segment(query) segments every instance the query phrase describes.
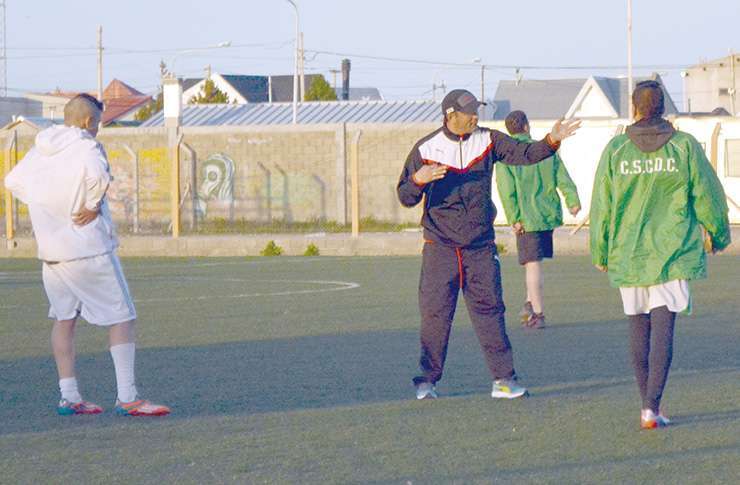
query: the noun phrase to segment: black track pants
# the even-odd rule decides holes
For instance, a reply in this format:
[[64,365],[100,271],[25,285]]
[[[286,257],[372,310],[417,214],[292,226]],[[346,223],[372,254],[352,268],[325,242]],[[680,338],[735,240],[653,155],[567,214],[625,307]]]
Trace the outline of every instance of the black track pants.
[[643,314],[630,316],[630,346],[634,370],[644,409],[650,409],[658,414],[660,403],[667,379],[672,359],[673,336],[676,313],[668,311],[667,307],[663,306],[651,310],[649,314]]
[[434,242],[424,245],[419,292],[419,301],[421,316],[421,352],[420,363],[421,375],[414,378],[414,383],[428,382],[435,383],[441,379],[446,356],[450,332],[460,289],[462,290],[471,320],[493,379],[511,378],[514,374],[512,350],[505,328],[504,307],[500,274],[500,266],[494,242],[482,248],[470,249],[450,248]]

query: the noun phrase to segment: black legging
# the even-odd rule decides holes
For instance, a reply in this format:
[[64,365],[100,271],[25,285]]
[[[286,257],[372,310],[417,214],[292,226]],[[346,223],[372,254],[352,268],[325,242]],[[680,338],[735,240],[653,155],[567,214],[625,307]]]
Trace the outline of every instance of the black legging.
[[629,315],[630,323],[630,345],[633,365],[644,409],[649,409],[658,414],[660,402],[667,379],[672,358],[673,336],[676,313],[669,311],[666,305],[650,310],[650,314]]

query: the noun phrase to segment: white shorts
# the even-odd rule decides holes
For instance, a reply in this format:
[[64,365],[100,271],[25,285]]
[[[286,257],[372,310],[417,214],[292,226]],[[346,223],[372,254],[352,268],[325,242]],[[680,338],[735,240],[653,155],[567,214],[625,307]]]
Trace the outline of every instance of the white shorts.
[[44,287],[50,304],[49,317],[56,320],[71,320],[79,315],[91,324],[107,326],[136,319],[136,312],[118,257],[114,252],[106,254],[78,260],[56,263],[44,263],[42,273]]
[[689,285],[687,280],[674,280],[660,284],[646,287],[619,287],[623,303],[624,311],[626,315],[648,314],[652,309],[665,306],[672,312],[678,313],[683,312],[690,313],[692,304]]

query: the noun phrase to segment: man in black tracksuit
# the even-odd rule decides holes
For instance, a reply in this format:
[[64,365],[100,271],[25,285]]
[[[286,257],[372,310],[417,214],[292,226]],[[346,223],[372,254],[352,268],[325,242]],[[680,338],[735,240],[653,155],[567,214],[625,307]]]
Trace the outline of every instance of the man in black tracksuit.
[[424,199],[422,223],[425,241],[419,290],[419,302],[421,314],[421,375],[414,378],[418,399],[437,398],[435,384],[442,376],[449,335],[459,293],[462,289],[472,322],[494,381],[492,393],[493,398],[515,398],[525,394],[527,390],[516,384],[511,347],[505,327],[499,260],[494,240],[493,222],[496,212],[491,196],[493,164],[498,161],[510,164],[533,164],[549,157],[558,149],[561,140],[573,134],[580,123],[575,121],[558,122],[544,140],[533,143],[520,142],[498,131],[477,126],[477,111],[481,103],[467,90],[454,90],[446,95],[442,103],[444,122],[442,127],[421,139],[410,152],[397,185],[398,198],[405,207],[412,207]]

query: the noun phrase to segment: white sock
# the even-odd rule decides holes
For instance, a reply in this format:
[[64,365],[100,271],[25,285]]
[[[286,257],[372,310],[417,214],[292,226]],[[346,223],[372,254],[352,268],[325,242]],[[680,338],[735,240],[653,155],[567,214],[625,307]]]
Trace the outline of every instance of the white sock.
[[82,398],[80,394],[78,389],[78,385],[77,381],[75,377],[65,378],[59,380],[59,386],[62,398],[72,403],[77,403],[82,401]]
[[122,402],[131,402],[135,400],[137,396],[137,392],[135,384],[135,374],[134,370],[135,358],[135,343],[118,344],[111,347],[110,351],[114,364],[117,383],[118,400]]

